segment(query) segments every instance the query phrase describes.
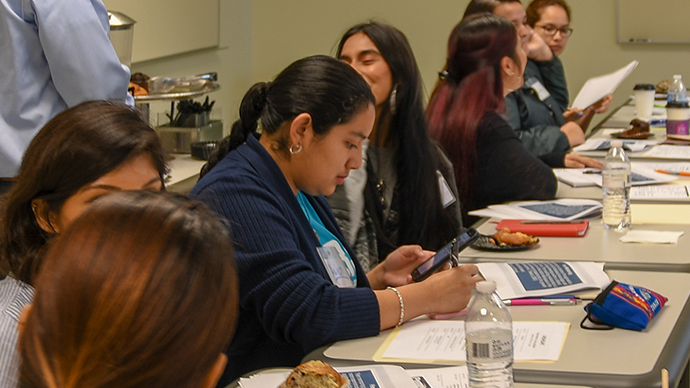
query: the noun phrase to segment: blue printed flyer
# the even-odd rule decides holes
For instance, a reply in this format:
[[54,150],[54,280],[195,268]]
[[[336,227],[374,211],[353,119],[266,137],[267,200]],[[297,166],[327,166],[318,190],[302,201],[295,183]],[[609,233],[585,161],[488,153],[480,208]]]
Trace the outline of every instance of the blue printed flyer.
[[531,297],[539,297],[571,293],[592,290],[601,290],[607,287],[611,281],[603,270],[603,265],[592,262],[511,262],[507,263],[477,263],[481,274],[485,279],[495,281],[497,285],[497,293],[504,300]]

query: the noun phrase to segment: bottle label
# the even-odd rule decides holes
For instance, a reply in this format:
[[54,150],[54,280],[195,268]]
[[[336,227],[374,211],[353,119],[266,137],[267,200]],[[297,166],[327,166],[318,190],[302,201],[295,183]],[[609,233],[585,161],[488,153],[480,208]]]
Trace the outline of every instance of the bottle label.
[[483,341],[479,339],[470,339],[467,344],[468,348],[468,361],[474,362],[489,361],[501,361],[510,362],[513,358],[512,333],[511,331],[505,331],[505,333],[494,332],[493,332],[492,338]]

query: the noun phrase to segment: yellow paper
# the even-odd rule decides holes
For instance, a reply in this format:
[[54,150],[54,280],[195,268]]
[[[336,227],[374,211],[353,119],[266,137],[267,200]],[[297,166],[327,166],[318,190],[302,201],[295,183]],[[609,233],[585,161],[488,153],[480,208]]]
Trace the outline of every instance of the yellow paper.
[[632,224],[636,225],[649,224],[671,224],[690,225],[690,205],[684,204],[647,204],[635,203],[631,205]]

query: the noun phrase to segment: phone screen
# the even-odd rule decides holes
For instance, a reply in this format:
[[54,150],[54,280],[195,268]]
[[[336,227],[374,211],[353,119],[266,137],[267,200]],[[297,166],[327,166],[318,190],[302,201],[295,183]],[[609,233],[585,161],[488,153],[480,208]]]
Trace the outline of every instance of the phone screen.
[[479,236],[478,232],[470,227],[466,232],[454,239],[442,248],[431,258],[419,266],[412,272],[413,280],[417,282],[423,280],[434,272],[442,268],[444,264],[448,262],[453,255],[457,255],[459,251],[463,249],[476,240]]

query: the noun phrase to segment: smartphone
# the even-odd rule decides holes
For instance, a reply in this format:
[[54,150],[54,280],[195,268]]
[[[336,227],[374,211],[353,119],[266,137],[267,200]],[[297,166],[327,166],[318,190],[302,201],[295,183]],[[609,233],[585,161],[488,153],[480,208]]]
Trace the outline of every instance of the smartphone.
[[441,249],[437,251],[437,253],[415,269],[412,273],[413,279],[415,282],[419,282],[425,279],[432,274],[440,269],[462,250],[471,244],[479,238],[479,234],[474,228],[468,228],[464,233],[455,238]]

